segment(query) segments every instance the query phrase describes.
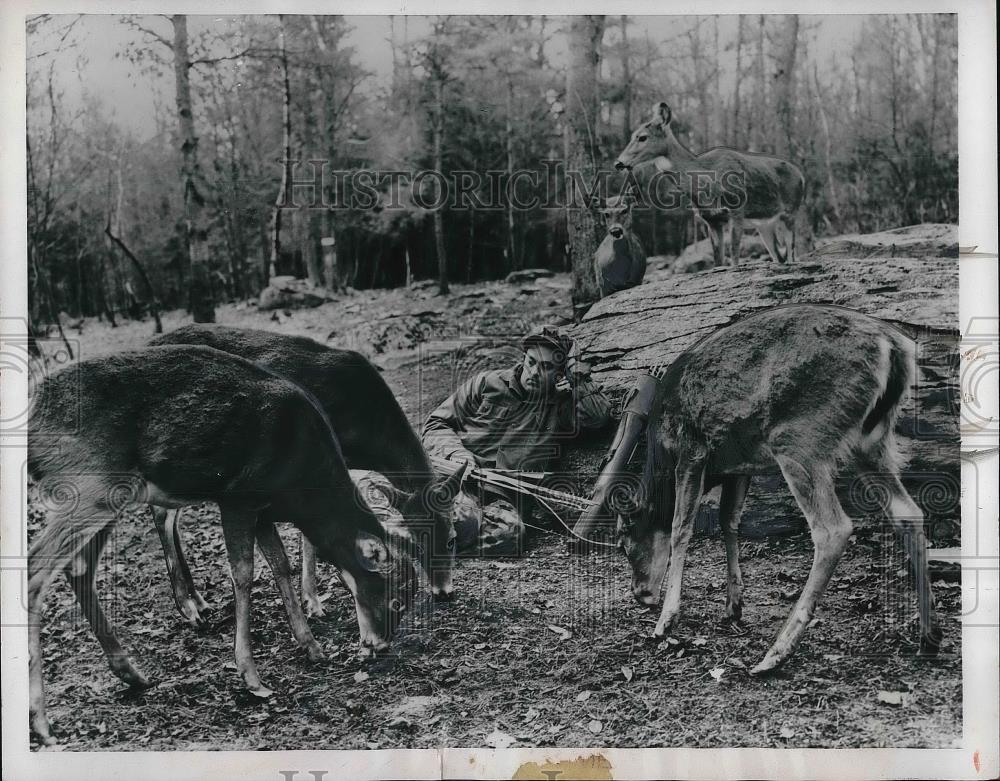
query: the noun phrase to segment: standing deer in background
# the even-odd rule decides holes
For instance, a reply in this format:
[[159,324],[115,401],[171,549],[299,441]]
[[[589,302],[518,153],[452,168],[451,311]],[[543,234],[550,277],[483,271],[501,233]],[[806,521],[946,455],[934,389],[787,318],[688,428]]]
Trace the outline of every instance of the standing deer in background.
[[[460,472],[445,480],[437,479],[428,457],[393,393],[376,368],[358,352],[329,348],[309,338],[215,325],[189,325],[153,339],[151,345],[205,345],[268,367],[312,395],[330,420],[348,468],[371,470],[387,476],[396,487],[391,498],[408,528],[425,530],[427,538],[422,564],[427,572],[435,599],[451,599],[453,590],[454,543],[449,504],[436,501],[437,496],[455,496],[464,474]],[[154,520],[162,543],[178,609],[189,622],[199,626],[206,604],[195,588],[181,545],[179,512],[168,513],[164,508],[154,508]],[[315,585],[315,555],[308,539],[303,539],[302,594],[307,616],[323,616],[323,609]]]
[[[835,493],[835,480],[843,467],[853,468],[873,494],[886,497],[884,509],[904,543],[915,575],[923,654],[935,655],[941,640],[929,577],[922,513],[900,482],[894,427],[901,403],[915,378],[915,345],[907,336],[883,322],[845,308],[815,305],[789,305],[766,310],[715,332],[682,354],[668,369],[660,384],[659,447],[653,446],[647,456],[661,461],[659,495],[636,497],[633,509],[618,519],[618,537],[632,568],[632,592],[643,605],[656,606],[662,582],[666,577],[666,593],[654,636],[666,635],[678,618],[684,560],[702,494],[721,483],[719,519],[727,554],[728,576],[726,615],[733,620],[741,619],[743,582],[738,559],[738,525],[752,475],[766,473],[776,463],[807,520],[815,547],[812,569],[799,598],[772,647],[752,672],[763,673],[785,662],[801,638],[854,529]],[[573,531],[585,537],[592,530],[602,510],[597,507],[583,515]]]
[[411,562],[391,552],[387,533],[352,484],[331,424],[321,408],[295,385],[243,359],[205,346],[161,346],[85,361],[46,380],[35,395],[30,415],[28,469],[47,508],[45,524],[31,543],[28,564],[28,597],[31,729],[47,744],[53,743],[46,712],[42,666],[40,617],[46,590],[58,574],[64,571],[114,673],[133,688],[149,684],[122,648],[95,595],[95,574],[101,553],[122,506],[144,502],[170,508],[208,501],[218,503],[234,588],[236,625],[235,652],[237,669],[249,691],[260,698],[272,694],[262,683],[252,656],[250,623],[254,541],[258,542],[275,576],[295,639],[313,661],[323,658],[290,585],[289,565],[273,522],[290,521],[309,539],[321,559],[333,563],[354,596],[363,650],[384,650],[414,594],[417,577]]
[[756,228],[771,258],[777,262],[795,261],[795,216],[804,198],[805,182],[801,170],[790,162],[771,156],[718,147],[696,155],[677,140],[671,127],[672,113],[665,101],[654,104],[651,119],[638,127],[634,132],[629,143],[617,158],[615,165],[617,169],[629,169],[641,163],[653,160],[659,170],[683,176],[704,172],[710,174],[723,189],[739,183],[739,205],[732,208],[717,208],[709,224],[716,266],[725,262],[724,230],[727,220],[717,218],[728,215],[731,231],[731,252],[734,266],[738,264],[744,223],[748,222]]
[[603,201],[598,210],[604,221],[607,233],[594,254],[594,268],[597,285],[602,298],[618,291],[634,287],[641,283],[646,271],[646,254],[639,240],[631,230],[632,210],[636,199],[631,193],[620,196],[613,196]]

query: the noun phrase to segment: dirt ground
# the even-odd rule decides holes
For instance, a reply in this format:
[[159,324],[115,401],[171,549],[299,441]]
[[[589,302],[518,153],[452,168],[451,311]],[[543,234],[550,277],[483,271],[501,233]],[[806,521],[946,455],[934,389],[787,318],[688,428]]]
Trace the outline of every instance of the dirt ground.
[[[876,522],[860,522],[805,640],[779,674],[758,680],[746,672],[765,654],[807,576],[813,550],[807,534],[742,544],[745,602],[743,626],[737,630],[721,622],[725,597],[725,554],[720,538],[696,537],[687,560],[681,621],[673,636],[657,642],[648,637],[657,616],[632,602],[627,564],[616,551],[576,558],[565,551],[565,537],[554,530],[534,534],[520,558],[462,559],[456,573],[457,599],[444,606],[422,602],[407,619],[390,652],[371,662],[356,658],[357,630],[352,601],[331,570],[320,566],[327,616],[311,623],[328,660],[311,665],[293,643],[271,575],[259,555],[254,593],[254,646],[261,675],[276,694],[263,703],[242,691],[232,658],[233,607],[217,508],[209,504],[186,511],[185,540],[196,583],[213,607],[211,626],[199,632],[185,624],[174,609],[160,549],[147,509],[123,517],[102,562],[99,586],[124,645],[155,685],[142,693],[130,692],[112,675],[65,582],[49,595],[43,633],[49,714],[63,750],[311,749],[464,746],[589,746],[952,747],[961,739],[960,592],[952,578],[935,582],[944,638],[942,654],[931,662],[915,658],[916,624],[912,587],[899,544]],[[566,318],[565,276],[524,286],[459,286],[448,302],[425,291],[366,293],[276,319],[250,308],[220,307],[219,321],[307,334],[327,343],[367,348],[415,424],[469,372],[511,360],[503,337],[539,321]],[[117,328],[87,321],[81,333],[68,332],[86,357],[140,345],[152,334],[150,322]],[[566,459],[567,470],[579,475],[594,471],[611,431],[587,440]],[[371,326],[373,311],[390,314],[382,331]],[[297,561],[298,536],[284,529],[289,550]],[[168,313],[167,329],[182,324],[182,313]],[[40,521],[36,508],[29,506],[29,533]]]

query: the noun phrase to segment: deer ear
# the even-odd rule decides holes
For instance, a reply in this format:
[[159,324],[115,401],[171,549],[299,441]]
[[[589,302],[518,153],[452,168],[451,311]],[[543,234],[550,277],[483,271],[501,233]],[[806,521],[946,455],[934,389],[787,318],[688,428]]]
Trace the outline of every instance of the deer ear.
[[383,494],[386,498],[391,506],[397,510],[401,510],[407,502],[413,499],[416,494],[404,491],[397,488],[387,481],[375,484],[374,489]]
[[355,539],[355,552],[358,560],[367,571],[375,573],[386,574],[391,570],[391,556],[388,548],[384,542],[374,535],[360,531]]
[[672,113],[670,108],[666,102],[660,101],[653,105],[652,117],[654,121],[658,122],[664,126],[668,125],[672,118]]
[[462,480],[465,476],[465,472],[469,467],[468,462],[461,466],[451,475],[441,483],[441,488],[448,496],[449,501],[457,496],[462,487]]

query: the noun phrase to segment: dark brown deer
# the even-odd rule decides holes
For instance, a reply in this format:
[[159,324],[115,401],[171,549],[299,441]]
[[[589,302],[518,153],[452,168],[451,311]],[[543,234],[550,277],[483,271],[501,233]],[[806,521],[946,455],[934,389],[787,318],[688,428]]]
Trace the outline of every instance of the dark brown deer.
[[122,506],[145,503],[172,508],[211,500],[219,505],[234,587],[236,623],[236,667],[249,691],[263,698],[271,694],[259,677],[251,650],[250,603],[255,538],[276,576],[295,639],[313,660],[322,656],[289,585],[289,566],[273,523],[278,520],[294,523],[314,546],[320,559],[333,563],[355,597],[362,647],[372,653],[384,649],[415,592],[416,574],[410,561],[391,552],[389,535],[358,493],[349,476],[335,434],[322,408],[292,383],[239,357],[202,346],[162,346],[85,361],[48,379],[37,390],[30,415],[28,468],[48,517],[29,549],[28,586],[31,727],[43,742],[54,743],[46,714],[41,651],[40,618],[46,589],[64,571],[116,675],[132,687],[149,685],[120,644],[96,597],[94,577],[102,550]]
[[[651,119],[638,127],[616,161],[615,168],[630,169],[644,162],[654,163],[659,170],[687,179],[708,173],[712,186],[708,194],[712,205],[700,209],[695,202],[691,209],[705,218],[708,223],[717,265],[723,265],[725,256],[724,230],[728,222],[731,229],[731,253],[734,265],[738,265],[744,224],[748,222],[757,229],[770,256],[776,262],[794,261],[795,252],[795,217],[804,197],[805,182],[801,170],[790,162],[772,156],[717,147],[697,155],[678,141],[671,127],[672,113],[665,101],[654,104]],[[734,196],[730,205],[720,203],[720,193]],[[697,189],[697,185],[687,183],[684,190]],[[690,193],[691,201],[698,202],[697,194]]]
[[[331,421],[348,468],[372,470],[387,476],[398,490],[391,496],[405,523],[422,544],[424,568],[428,573],[435,599],[451,599],[453,591],[454,542],[448,505],[436,500],[437,496],[454,496],[463,477],[461,472],[444,481],[436,478],[428,457],[393,393],[376,368],[365,357],[354,351],[330,348],[309,338],[217,325],[189,325],[151,340],[152,345],[181,344],[209,346],[268,367],[312,395]],[[195,588],[181,545],[179,513],[154,507],[154,519],[163,547],[178,609],[188,621],[200,625],[206,604]],[[308,539],[303,539],[302,595],[307,615],[320,617],[324,612],[315,585],[315,556]]]
[[597,285],[602,298],[618,291],[634,287],[642,282],[646,271],[646,253],[641,243],[631,229],[632,209],[636,201],[633,195],[627,193],[620,196],[612,196],[599,203],[597,210],[603,219],[607,233],[594,254],[594,268]]
[[[767,310],[715,332],[681,355],[667,370],[660,384],[658,438],[648,450],[661,464],[649,492],[634,498],[634,507],[618,516],[618,537],[632,568],[632,592],[639,602],[654,607],[665,577],[666,593],[654,636],[664,636],[678,617],[684,559],[702,494],[718,485],[722,486],[719,515],[728,561],[727,617],[741,619],[743,583],[738,558],[737,526],[752,476],[778,466],[807,521],[815,547],[812,569],[795,607],[770,650],[752,672],[761,674],[778,666],[790,656],[805,630],[852,533],[852,523],[835,494],[835,479],[842,470],[853,470],[876,495],[887,497],[884,510],[904,542],[916,579],[922,654],[935,654],[941,639],[928,572],[922,513],[901,484],[893,427],[901,404],[915,377],[914,342],[886,323],[845,308],[816,305],[788,305]],[[602,511],[596,509],[582,516],[574,531],[584,537],[591,533]]]

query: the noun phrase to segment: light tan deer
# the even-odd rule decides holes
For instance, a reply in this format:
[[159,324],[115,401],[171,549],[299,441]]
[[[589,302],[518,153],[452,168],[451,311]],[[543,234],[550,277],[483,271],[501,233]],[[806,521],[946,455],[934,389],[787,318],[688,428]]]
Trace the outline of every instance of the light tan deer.
[[236,626],[235,653],[237,668],[249,692],[263,698],[272,693],[261,681],[251,652],[250,599],[255,538],[274,572],[295,639],[312,660],[322,658],[290,584],[288,562],[273,523],[284,520],[296,525],[313,545],[320,559],[333,563],[354,596],[363,649],[373,652],[386,648],[402,614],[414,596],[416,575],[411,561],[390,551],[390,539],[351,481],[330,422],[317,402],[296,386],[272,372],[230,354],[201,346],[162,346],[85,361],[44,381],[35,395],[29,421],[29,469],[48,517],[29,549],[28,592],[31,727],[42,742],[54,743],[46,713],[42,668],[40,618],[46,589],[60,572],[64,572],[107,657],[112,671],[130,686],[143,687],[149,683],[122,648],[100,606],[93,584],[98,560],[121,507],[139,503],[171,508],[207,501],[218,503],[234,587]]
[[[777,262],[795,261],[795,217],[804,196],[805,182],[801,170],[792,163],[772,156],[717,147],[697,155],[678,141],[671,127],[672,113],[665,101],[653,105],[652,118],[638,127],[614,164],[619,169],[630,169],[644,162],[655,163],[657,170],[685,177],[706,173],[713,178],[711,193],[715,208],[692,209],[706,218],[717,265],[723,265],[725,257],[724,229],[728,223],[731,228],[731,252],[733,265],[738,265],[744,222],[756,228],[771,258]],[[732,205],[720,203],[719,191],[732,198]],[[691,198],[696,201],[698,196],[692,193]],[[686,183],[685,190],[693,189]]]
[[[726,615],[735,621],[741,618],[743,583],[738,558],[738,525],[752,475],[770,471],[776,463],[807,520],[816,551],[806,585],[778,637],[753,673],[767,672],[787,660],[801,638],[852,534],[852,523],[835,494],[835,479],[843,469],[853,469],[873,494],[885,497],[884,510],[904,542],[915,576],[921,631],[921,653],[936,654],[941,639],[928,572],[922,513],[900,482],[894,427],[900,405],[915,377],[914,343],[905,334],[883,322],[846,308],[816,305],[789,305],[766,310],[719,330],[686,351],[668,368],[660,384],[659,442],[648,448],[650,457],[660,461],[649,495],[635,497],[633,508],[619,516],[618,537],[632,568],[632,592],[641,603],[655,607],[664,577],[667,588],[654,636],[665,636],[678,618],[684,560],[702,494],[721,483],[719,520],[727,552],[728,576]],[[586,537],[602,514],[597,508],[582,517],[574,532]]]

